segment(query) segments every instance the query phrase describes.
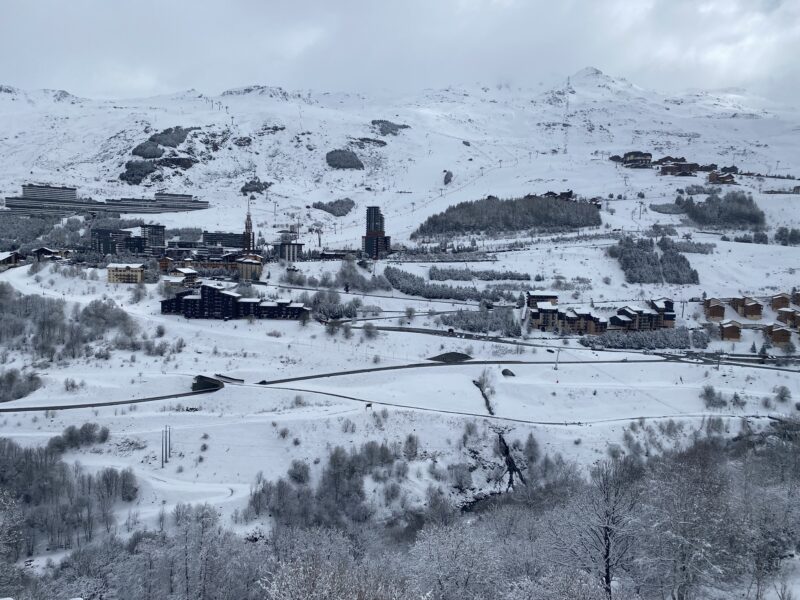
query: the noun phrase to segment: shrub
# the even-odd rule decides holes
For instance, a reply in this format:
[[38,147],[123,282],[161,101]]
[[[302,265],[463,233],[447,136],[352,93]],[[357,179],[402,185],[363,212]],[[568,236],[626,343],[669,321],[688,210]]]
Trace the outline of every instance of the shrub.
[[5,371],[0,371],[0,402],[5,402],[18,399],[28,395],[41,387],[42,383],[40,378],[37,374],[30,372],[22,374],[16,369],[10,369]]
[[712,385],[705,385],[701,392],[700,397],[704,402],[707,409],[727,407],[727,401],[723,398],[721,394],[717,393]]
[[785,403],[790,401],[792,396],[790,391],[788,387],[782,385],[776,388],[775,393],[775,400],[780,403]]
[[403,448],[403,454],[407,460],[413,460],[417,458],[419,446],[419,441],[417,436],[413,434],[408,434],[404,443]]
[[287,472],[289,479],[293,482],[300,485],[304,485],[308,483],[310,479],[310,471],[309,466],[306,462],[299,460],[293,460],[291,465]]

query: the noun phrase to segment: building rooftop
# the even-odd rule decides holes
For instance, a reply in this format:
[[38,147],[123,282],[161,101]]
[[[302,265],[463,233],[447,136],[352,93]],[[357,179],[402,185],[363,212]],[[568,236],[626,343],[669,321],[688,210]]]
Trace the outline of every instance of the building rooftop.
[[107,269],[144,269],[144,264],[136,264],[114,263],[110,263],[107,265]]

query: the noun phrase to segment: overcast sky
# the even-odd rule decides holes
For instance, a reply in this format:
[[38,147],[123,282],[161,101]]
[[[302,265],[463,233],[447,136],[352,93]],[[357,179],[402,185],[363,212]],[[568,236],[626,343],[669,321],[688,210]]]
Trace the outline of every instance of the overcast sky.
[[800,0],[216,0],[0,0],[0,83],[25,88],[58,88],[86,97],[133,97],[194,89],[214,95],[228,88],[257,83],[296,89],[351,91],[413,91],[423,88],[475,82],[537,88],[543,81],[547,86],[588,65],[648,88],[671,92],[691,88],[741,87],[793,104],[800,89]]

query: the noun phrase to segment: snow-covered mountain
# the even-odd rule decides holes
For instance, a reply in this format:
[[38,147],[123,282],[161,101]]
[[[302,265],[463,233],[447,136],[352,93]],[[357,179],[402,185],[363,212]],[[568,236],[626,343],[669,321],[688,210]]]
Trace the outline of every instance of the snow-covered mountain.
[[[513,194],[572,188],[585,195],[604,194],[622,181],[605,158],[632,149],[682,156],[697,162],[735,163],[755,172],[800,172],[800,114],[796,109],[781,107],[739,91],[687,93],[673,96],[661,95],[589,67],[566,79],[562,87],[541,91],[475,86],[422,91],[419,95],[397,98],[341,93],[297,92],[257,85],[230,90],[212,98],[194,90],[145,99],[110,101],[79,98],[61,90],[26,91],[0,85],[0,159],[4,166],[0,180],[0,196],[18,193],[21,183],[32,182],[77,186],[82,195],[100,198],[119,196],[151,196],[156,189],[195,194],[212,202],[212,210],[175,219],[211,227],[239,226],[243,201],[241,186],[254,177],[274,185],[256,201],[256,216],[264,223],[297,218],[312,201],[351,197],[359,204],[381,204],[389,217],[413,213],[415,222],[453,202],[491,194]],[[193,128],[177,147],[161,146],[151,173],[134,186],[119,179],[129,161],[144,160],[131,152],[153,134],[174,127]],[[344,148],[353,150],[366,167],[362,170],[338,170],[327,165],[326,152]],[[376,119],[409,126],[390,133],[371,123]],[[443,170],[454,172],[453,182],[444,189]],[[329,218],[316,210],[310,217],[326,225]]]

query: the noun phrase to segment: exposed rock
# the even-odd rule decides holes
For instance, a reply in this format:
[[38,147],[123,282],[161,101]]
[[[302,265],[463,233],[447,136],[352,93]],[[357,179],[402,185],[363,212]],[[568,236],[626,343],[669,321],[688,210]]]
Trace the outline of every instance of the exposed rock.
[[173,168],[188,169],[195,165],[198,161],[196,159],[189,157],[170,157],[164,158],[155,161],[158,166]]
[[384,136],[389,135],[398,135],[399,131],[402,129],[410,128],[410,126],[403,124],[398,124],[385,120],[377,119],[379,120],[372,120],[371,125],[377,129],[380,135]]
[[200,129],[197,127],[193,127],[185,128],[178,126],[166,129],[160,133],[154,134],[148,140],[164,146],[171,147],[176,147],[185,141],[189,133],[193,130]]
[[243,136],[243,137],[234,138],[233,143],[236,145],[240,147],[246,147],[250,146],[252,142],[251,138],[247,136]]
[[152,141],[145,141],[138,145],[132,150],[132,154],[146,159],[154,159],[159,158],[164,154],[164,150],[156,143]]
[[285,126],[274,125],[270,126],[265,124],[259,131],[258,135],[270,134],[274,134],[285,130]]
[[120,180],[124,181],[130,185],[139,185],[147,176],[156,171],[156,167],[151,161],[143,160],[130,160],[125,165],[125,172],[119,175]]
[[351,169],[364,170],[364,165],[358,157],[352,150],[344,149],[331,150],[326,155],[326,162],[330,167],[338,169]]
[[462,144],[468,147],[472,145],[471,144],[469,141],[464,140],[463,142],[462,140]]
[[362,149],[369,145],[380,147],[383,147],[387,145],[387,142],[377,139],[365,137],[361,137],[353,140],[351,140],[350,144],[359,148]]
[[453,173],[449,170],[445,170],[444,173],[444,185],[448,185],[452,181],[453,177]]

